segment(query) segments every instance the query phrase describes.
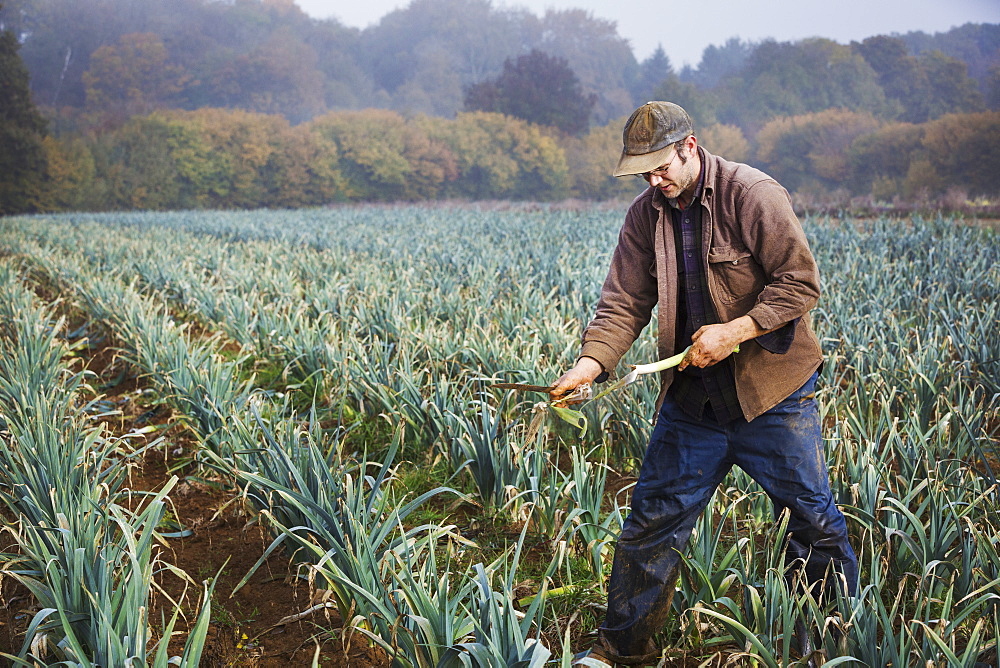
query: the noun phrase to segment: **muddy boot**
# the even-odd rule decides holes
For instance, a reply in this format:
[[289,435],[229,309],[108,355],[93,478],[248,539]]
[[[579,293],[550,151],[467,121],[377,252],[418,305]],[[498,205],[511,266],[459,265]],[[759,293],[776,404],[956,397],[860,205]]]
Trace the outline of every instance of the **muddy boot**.
[[647,643],[647,653],[625,656],[619,655],[606,644],[604,640],[599,638],[590,650],[576,655],[571,666],[586,666],[590,668],[609,668],[621,666],[654,666],[659,662],[661,653],[651,640]]
[[810,668],[815,668],[819,665],[813,656],[815,648],[811,633],[808,630],[804,622],[800,620],[795,623],[795,640],[802,658],[807,658],[809,663],[805,664]]

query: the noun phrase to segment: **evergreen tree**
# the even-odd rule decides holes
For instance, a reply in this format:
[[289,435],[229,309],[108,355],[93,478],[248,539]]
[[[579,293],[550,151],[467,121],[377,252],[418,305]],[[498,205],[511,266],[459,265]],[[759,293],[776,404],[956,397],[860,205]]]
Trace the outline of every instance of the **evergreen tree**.
[[736,37],[732,37],[722,46],[710,45],[704,49],[697,69],[693,70],[687,66],[682,73],[681,80],[685,82],[692,82],[704,88],[713,88],[719,85],[725,78],[735,76],[743,69],[748,59],[755,49],[757,45],[749,41],[745,42]]
[[42,141],[47,126],[30,99],[28,73],[18,53],[19,45],[15,35],[9,31],[0,32],[0,176],[0,215],[36,211],[41,207],[41,188],[46,166]]
[[663,50],[662,45],[658,45],[657,49],[646,59],[640,63],[636,78],[631,87],[631,91],[635,105],[638,106],[652,99],[653,91],[669,77],[675,74],[669,58]]

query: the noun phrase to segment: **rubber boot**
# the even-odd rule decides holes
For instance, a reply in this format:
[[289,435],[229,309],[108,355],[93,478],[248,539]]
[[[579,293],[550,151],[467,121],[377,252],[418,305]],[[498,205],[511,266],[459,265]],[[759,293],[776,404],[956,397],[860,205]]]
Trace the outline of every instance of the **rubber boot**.
[[800,654],[803,658],[808,658],[807,666],[810,668],[817,668],[818,665],[813,656],[815,648],[811,634],[803,621],[800,620],[795,622],[795,636]]

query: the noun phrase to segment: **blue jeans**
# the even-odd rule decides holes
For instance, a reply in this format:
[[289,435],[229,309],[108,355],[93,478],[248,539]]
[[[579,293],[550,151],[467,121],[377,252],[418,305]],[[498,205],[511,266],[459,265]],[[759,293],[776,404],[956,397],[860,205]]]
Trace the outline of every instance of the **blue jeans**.
[[816,373],[802,387],[772,409],[750,422],[740,418],[720,425],[709,412],[700,422],[682,411],[668,395],[661,408],[633,494],[631,510],[618,541],[609,585],[608,610],[599,639],[610,653],[623,657],[644,655],[655,649],[651,637],[662,629],[671,605],[680,557],[697,519],[734,463],[752,477],[772,499],[776,516],[789,508],[787,561],[802,559],[809,582],[821,582],[831,561],[846,580],[849,594],[855,594],[858,575],[857,559],[849,544],[845,519],[834,503],[824,455],[819,416],[814,394]]

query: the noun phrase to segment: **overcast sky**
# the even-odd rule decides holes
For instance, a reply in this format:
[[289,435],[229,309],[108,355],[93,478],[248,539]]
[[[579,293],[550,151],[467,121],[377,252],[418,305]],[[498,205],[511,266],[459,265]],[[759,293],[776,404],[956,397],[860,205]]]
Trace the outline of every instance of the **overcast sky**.
[[[548,9],[585,8],[597,17],[616,21],[619,35],[629,39],[638,60],[645,59],[660,43],[676,68],[689,64],[696,67],[705,47],[712,44],[721,45],[732,36],[755,42],[769,37],[782,41],[791,41],[814,36],[827,37],[843,44],[877,34],[902,33],[919,30],[930,33],[942,32],[965,23],[1000,23],[1000,0],[688,0],[684,2],[628,0],[494,0],[494,7],[524,7],[541,16]],[[410,0],[295,0],[308,15],[320,18],[335,17],[346,25],[363,28],[378,22],[385,14],[408,5]]]

